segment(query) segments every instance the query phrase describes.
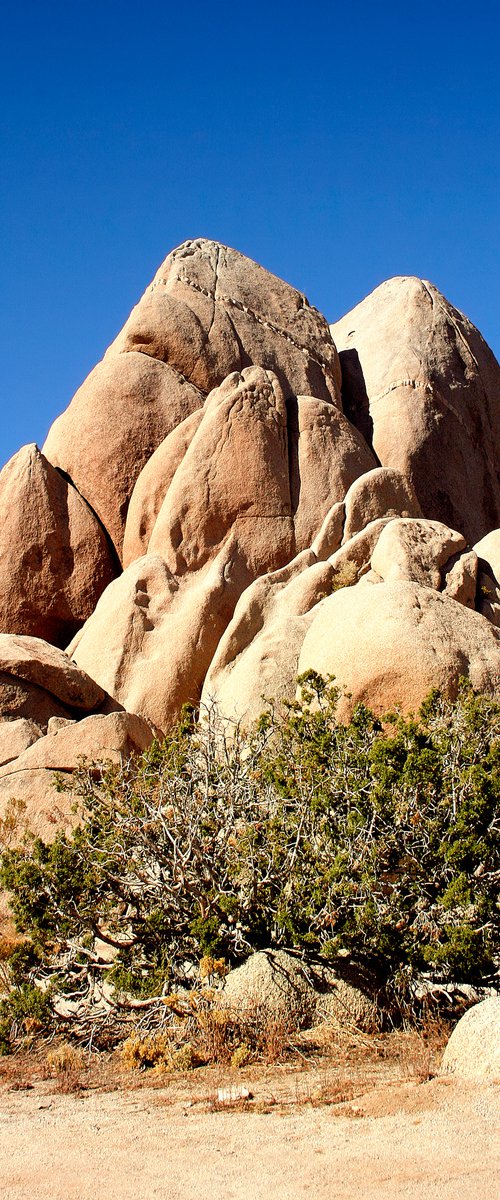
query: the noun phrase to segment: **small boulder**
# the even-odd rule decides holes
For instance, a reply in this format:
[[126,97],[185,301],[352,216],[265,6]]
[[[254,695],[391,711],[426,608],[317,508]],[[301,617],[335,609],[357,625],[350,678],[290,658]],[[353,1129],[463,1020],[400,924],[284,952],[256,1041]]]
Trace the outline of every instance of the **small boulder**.
[[229,972],[225,979],[223,988],[217,998],[218,1002],[244,1016],[257,1015],[282,1022],[285,1029],[310,1026],[315,1015],[317,995],[300,960],[281,950],[263,950],[252,954],[243,965]]
[[439,522],[420,519],[401,518],[392,520],[382,531],[374,549],[371,560],[372,569],[386,582],[406,580],[439,590],[443,580],[443,569],[452,557],[465,548],[466,542],[462,535]]
[[444,1052],[441,1067],[442,1073],[455,1075],[471,1079],[500,1080],[500,996],[493,996],[471,1007],[458,1022],[450,1037]]
[[420,506],[413,488],[409,480],[401,471],[387,467],[375,467],[359,477],[352,484],[344,497],[345,513],[345,522],[342,541],[346,542],[376,519],[387,517],[418,517],[422,515]]

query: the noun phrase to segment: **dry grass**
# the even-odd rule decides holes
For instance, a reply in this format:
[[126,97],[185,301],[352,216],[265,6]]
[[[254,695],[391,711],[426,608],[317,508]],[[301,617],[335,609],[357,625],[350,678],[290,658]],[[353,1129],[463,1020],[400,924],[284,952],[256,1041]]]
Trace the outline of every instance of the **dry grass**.
[[[261,1029],[263,1041],[260,1055],[242,1053],[241,1062],[224,1052],[222,1059],[208,1058],[199,1066],[175,1056],[183,1046],[163,1046],[164,1055],[151,1071],[139,1062],[141,1052],[129,1047],[129,1056],[118,1051],[85,1053],[66,1043],[39,1046],[0,1059],[0,1090],[20,1091],[34,1088],[43,1094],[149,1090],[162,1105],[183,1102],[213,1111],[289,1112],[309,1106],[320,1107],[327,1105],[344,1112],[343,1105],[352,1106],[347,1115],[357,1116],[355,1100],[372,1089],[424,1082],[436,1073],[449,1030],[444,1023],[432,1022],[419,1033],[414,1030],[370,1035],[341,1030],[327,1025],[292,1036],[277,1022]],[[218,1089],[244,1087],[256,1097],[221,1102],[217,1100]],[[206,1048],[217,1051],[218,1025],[215,1032],[209,1028]],[[150,1047],[153,1058],[160,1047]],[[238,1046],[248,1049],[242,1039]]]

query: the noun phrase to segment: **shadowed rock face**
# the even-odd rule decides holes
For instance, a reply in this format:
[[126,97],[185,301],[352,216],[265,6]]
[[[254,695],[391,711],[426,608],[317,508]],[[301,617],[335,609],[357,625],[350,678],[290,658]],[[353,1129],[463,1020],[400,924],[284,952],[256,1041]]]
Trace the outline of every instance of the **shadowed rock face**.
[[[50,828],[52,770],[72,771],[80,753],[119,758],[147,745],[155,732],[169,730],[185,701],[217,702],[228,717],[248,723],[260,714],[264,700],[294,697],[297,673],[310,667],[332,674],[351,694],[338,711],[345,717],[356,698],[381,711],[396,704],[415,710],[432,685],[453,696],[461,674],[492,695],[500,696],[500,368],[477,330],[429,284],[403,277],[384,284],[332,328],[302,295],[232,249],[198,239],[171,252],[113,344],[50,431],[42,454],[34,445],[19,452],[0,475],[0,811],[16,791]],[[68,820],[68,804],[62,801],[56,822]],[[50,643],[69,644],[66,654]]]
[[395,467],[409,477],[426,518],[438,519],[463,533],[472,543],[500,524],[500,367],[478,330],[429,283],[412,277],[398,277],[384,283],[330,329],[339,352],[342,368],[342,397],[345,412],[367,439],[382,466]]
[[33,635],[64,646],[86,618],[91,614],[101,593],[117,573],[119,567],[105,531],[78,492],[48,461],[34,443],[21,449],[0,472],[0,629],[4,632]]

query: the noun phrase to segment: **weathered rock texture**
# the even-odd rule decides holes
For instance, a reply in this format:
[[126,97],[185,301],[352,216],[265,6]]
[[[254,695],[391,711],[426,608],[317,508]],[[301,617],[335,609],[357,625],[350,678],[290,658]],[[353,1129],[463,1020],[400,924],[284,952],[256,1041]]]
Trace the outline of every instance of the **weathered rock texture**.
[[324,318],[299,293],[235,251],[206,240],[188,241],[169,255],[119,335],[61,417],[55,421],[43,449],[50,462],[64,470],[101,519],[120,554],[128,505],[137,477],[154,450],[175,427],[202,404],[206,396],[230,374],[254,363],[277,374],[286,398],[303,392],[339,405],[340,371],[337,353]]
[[[200,239],[171,252],[115,341],[50,431],[42,453],[33,446],[19,451],[0,476],[0,817],[10,796],[25,798],[34,821],[50,830],[54,769],[70,775],[80,755],[126,756],[175,723],[183,702],[217,703],[226,715],[249,724],[265,702],[294,697],[297,673],[310,667],[333,674],[348,693],[338,712],[344,717],[358,698],[381,712],[395,704],[414,711],[433,685],[454,696],[460,676],[468,675],[475,687],[500,697],[500,368],[477,330],[430,285],[408,277],[389,281],[333,327],[299,293],[232,249]],[[66,821],[69,809],[63,796],[57,820]]]
[[47,460],[34,443],[21,449],[0,472],[0,627],[2,631],[41,637],[60,645],[66,644],[79,626],[91,614],[100,595],[119,569],[104,530],[78,492]]
[[330,329],[342,363],[342,396],[345,413],[362,432],[383,466],[396,467],[409,477],[426,518],[441,520],[473,541],[500,524],[500,366],[476,328],[429,283],[416,278],[399,277],[384,283]]
[[443,1073],[451,1073],[467,1078],[500,1080],[500,996],[495,996],[487,999],[469,1009],[458,1022],[450,1037],[444,1052],[441,1069]]

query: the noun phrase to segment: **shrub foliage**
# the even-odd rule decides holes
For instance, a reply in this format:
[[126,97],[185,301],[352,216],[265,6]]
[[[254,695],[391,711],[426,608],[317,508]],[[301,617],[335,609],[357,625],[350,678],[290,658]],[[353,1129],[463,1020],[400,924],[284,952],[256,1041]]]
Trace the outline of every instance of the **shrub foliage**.
[[24,939],[10,958],[10,992],[0,1005],[0,1038],[5,1046],[22,1025],[22,1013],[44,1025],[57,1014],[78,1019],[93,1010],[128,1012],[161,1004],[172,990],[192,983],[202,955],[233,964],[260,947],[282,947],[335,964],[347,960],[370,973],[381,993],[408,997],[424,973],[442,981],[492,983],[497,965],[499,917],[498,797],[500,790],[500,706],[463,684],[454,704],[432,692],[415,718],[392,713],[381,721],[360,705],[347,726],[335,722],[338,691],[333,683],[310,672],[301,679],[301,699],[279,713],[267,712],[250,735],[227,734],[213,710],[197,726],[186,716],[173,736],[122,766],[82,766],[74,778],[79,821],[72,835],[59,834],[51,845],[33,837],[3,853],[0,882],[9,892],[17,927]]

